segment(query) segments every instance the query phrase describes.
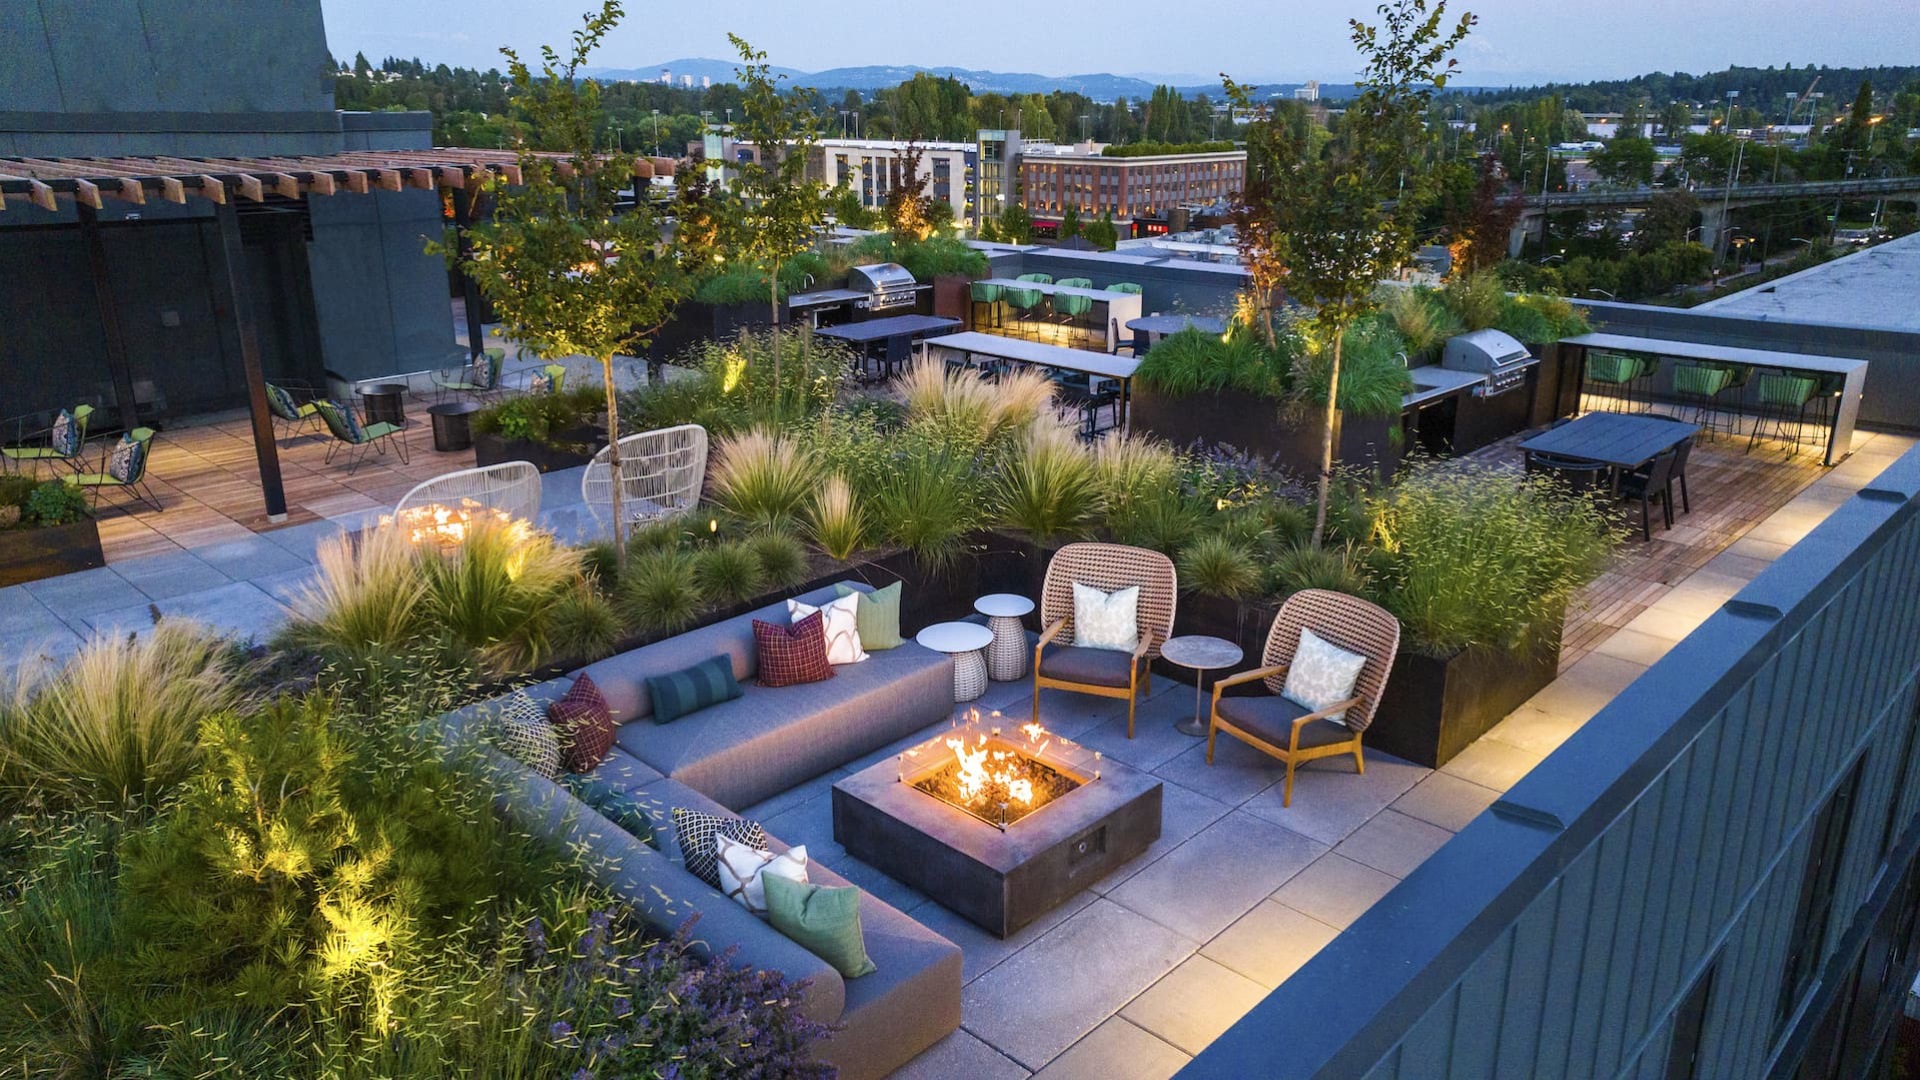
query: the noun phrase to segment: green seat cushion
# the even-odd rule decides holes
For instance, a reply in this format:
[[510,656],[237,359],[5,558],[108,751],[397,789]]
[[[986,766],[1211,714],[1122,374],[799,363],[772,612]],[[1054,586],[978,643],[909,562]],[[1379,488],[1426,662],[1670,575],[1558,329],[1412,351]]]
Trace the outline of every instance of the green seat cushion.
[[373,439],[397,433],[401,430],[400,426],[387,422],[376,422],[364,426],[364,434],[366,439]]
[[1714,396],[1727,387],[1731,380],[1731,373],[1723,368],[1700,365],[1683,365],[1676,365],[1673,372],[1675,392],[1684,395],[1706,397]]
[[70,456],[48,447],[35,447],[31,448],[7,448],[0,451],[7,458],[18,460],[33,460],[53,458],[64,458]]
[[632,835],[658,850],[659,842],[648,807],[634,796],[616,786],[609,781],[590,774],[568,774],[562,776],[562,781],[574,795]]
[[836,599],[857,593],[861,598],[856,607],[856,624],[862,648],[869,651],[893,649],[905,643],[900,631],[903,590],[901,582],[897,581],[886,587],[863,593],[844,583],[835,584]]
[[877,970],[865,949],[859,911],[860,891],[857,887],[830,887],[763,875],[769,922],[784,935],[834,967],[844,978],[855,979]]
[[82,487],[91,486],[121,486],[124,482],[109,475],[97,473],[83,473],[66,478],[68,482]]
[[1593,382],[1610,385],[1623,384],[1639,376],[1639,365],[1635,358],[1618,354],[1597,352],[1589,355],[1587,362],[1587,378]]
[[646,679],[655,723],[666,723],[713,705],[740,697],[743,693],[734,675],[731,658],[726,655],[715,655],[685,669]]
[[1798,407],[1805,404],[1815,391],[1817,385],[1813,379],[1795,375],[1768,373],[1759,376],[1756,380],[1758,397],[1762,405]]

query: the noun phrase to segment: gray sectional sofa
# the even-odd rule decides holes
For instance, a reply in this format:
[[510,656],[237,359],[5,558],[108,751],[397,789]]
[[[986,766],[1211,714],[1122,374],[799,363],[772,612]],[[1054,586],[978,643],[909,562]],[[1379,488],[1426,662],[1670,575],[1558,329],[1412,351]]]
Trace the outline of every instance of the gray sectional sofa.
[[[594,663],[583,669],[599,687],[620,725],[614,748],[593,774],[636,796],[654,819],[658,850],[633,837],[557,784],[486,748],[477,751],[496,775],[500,810],[523,827],[583,855],[590,875],[629,904],[646,923],[668,934],[697,913],[696,944],[713,954],[734,948],[733,961],[808,981],[801,1011],[813,1019],[841,1027],[817,1052],[850,1079],[885,1076],[959,1025],[962,958],[959,948],[868,893],[861,897],[862,930],[877,971],[853,981],[683,869],[670,815],[675,806],[728,815],[841,766],[952,715],[952,659],[912,643],[872,653],[865,663],[836,667],[836,677],[820,683],[770,689],[757,686],[751,620],[787,621],[783,603]],[[718,653],[730,656],[743,696],[663,725],[653,722],[644,679],[684,668]],[[504,698],[465,707],[444,717],[445,730],[465,744],[476,745]],[[563,695],[581,671],[525,690],[542,703]],[[810,855],[810,881],[831,885],[848,884]],[[835,596],[829,587],[797,598],[818,606]]]

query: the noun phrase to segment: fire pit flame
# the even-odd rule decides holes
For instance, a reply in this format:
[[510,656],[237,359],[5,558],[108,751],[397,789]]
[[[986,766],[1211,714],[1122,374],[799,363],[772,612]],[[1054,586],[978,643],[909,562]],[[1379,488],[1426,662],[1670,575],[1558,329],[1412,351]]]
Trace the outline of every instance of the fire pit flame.
[[905,768],[907,758],[920,756],[916,750],[903,755],[902,780],[929,794],[1001,829],[1089,781],[1063,764],[1057,766],[1044,759],[1055,744],[1054,736],[1038,723],[1028,723],[1018,728],[1020,737],[1007,737],[998,726],[986,731],[971,724],[940,740],[951,756],[932,755],[931,764],[911,773]]

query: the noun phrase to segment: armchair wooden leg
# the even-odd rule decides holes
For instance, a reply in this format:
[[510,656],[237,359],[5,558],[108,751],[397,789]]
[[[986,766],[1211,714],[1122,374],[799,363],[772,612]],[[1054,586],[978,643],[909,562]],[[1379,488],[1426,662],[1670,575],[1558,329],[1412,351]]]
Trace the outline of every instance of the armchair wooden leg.
[[1217,732],[1217,724],[1211,716],[1207,733],[1206,754],[1206,762],[1210,767],[1213,763],[1215,739]]
[[1352,754],[1355,762],[1357,772],[1360,776],[1365,774],[1365,766],[1360,742],[1356,741],[1353,746]]
[[1138,697],[1137,689],[1129,693],[1128,702],[1127,736],[1130,740],[1134,738],[1136,708]]
[[1037,675],[1034,682],[1032,720],[1037,724],[1040,720],[1040,688]]
[[1294,762],[1289,758],[1286,763],[1286,769],[1283,792],[1283,808],[1290,807],[1295,768]]

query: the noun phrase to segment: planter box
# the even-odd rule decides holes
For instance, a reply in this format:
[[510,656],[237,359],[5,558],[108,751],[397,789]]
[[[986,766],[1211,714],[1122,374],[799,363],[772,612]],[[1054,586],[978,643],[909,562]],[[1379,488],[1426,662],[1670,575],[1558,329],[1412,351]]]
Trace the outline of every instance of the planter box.
[[931,315],[958,318],[965,324],[971,315],[970,286],[972,279],[963,275],[940,275],[933,279]]
[[[651,361],[672,362],[698,344],[711,340],[729,340],[737,336],[743,328],[764,328],[768,325],[769,303],[763,299],[752,303],[717,305],[688,301],[676,307],[670,319],[651,335],[646,352]],[[781,320],[789,321],[784,299],[781,305]]]
[[88,518],[62,526],[15,528],[0,531],[0,587],[8,586],[105,566],[96,519]]
[[[1171,397],[1136,385],[1132,401],[1131,426],[1134,431],[1151,434],[1181,448],[1196,443],[1227,444],[1260,457],[1274,460],[1278,466],[1301,478],[1318,476],[1322,440],[1317,411],[1294,422],[1283,416],[1278,403],[1232,391]],[[1391,438],[1399,417],[1351,417],[1336,413],[1335,464],[1376,470],[1383,481],[1391,479],[1401,455]]]
[[1443,659],[1403,650],[1397,657],[1374,720],[1365,734],[1364,745],[1431,768],[1439,768],[1553,680],[1557,674],[1559,651],[1557,646],[1525,657],[1476,646]]
[[528,461],[543,473],[585,465],[591,461],[592,455],[605,445],[605,433],[596,427],[586,426],[563,433],[558,441],[592,447],[590,451],[578,451],[523,439],[508,439],[496,433],[474,434],[473,443],[477,465],[482,467],[510,461]]

